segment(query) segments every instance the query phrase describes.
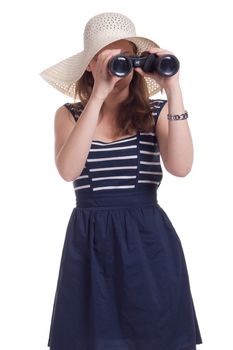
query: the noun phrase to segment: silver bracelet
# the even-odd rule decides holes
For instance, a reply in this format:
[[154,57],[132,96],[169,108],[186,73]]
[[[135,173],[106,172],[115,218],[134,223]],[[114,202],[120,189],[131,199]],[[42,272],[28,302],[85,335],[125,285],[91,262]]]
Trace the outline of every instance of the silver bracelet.
[[186,109],[184,113],[179,115],[179,114],[174,115],[168,114],[167,117],[168,120],[175,120],[173,121],[179,120],[183,120],[188,118],[188,111],[187,113]]

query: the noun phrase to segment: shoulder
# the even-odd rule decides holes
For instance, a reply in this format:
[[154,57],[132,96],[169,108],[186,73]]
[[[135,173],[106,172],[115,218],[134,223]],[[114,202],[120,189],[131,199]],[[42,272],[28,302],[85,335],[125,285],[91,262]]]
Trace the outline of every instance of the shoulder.
[[75,103],[65,103],[64,106],[65,107],[71,112],[73,116],[79,116],[81,113],[84,107],[83,106],[81,102],[77,102]]
[[66,127],[66,125],[71,126],[75,124],[73,117],[69,111],[65,106],[66,105],[61,105],[63,106],[58,107],[56,111],[55,110],[54,120],[55,130]]
[[82,111],[83,107],[81,103],[81,102],[72,103],[66,102],[68,103],[65,103],[57,109],[55,115],[55,119],[57,122],[62,121],[68,120],[73,123],[74,125]]

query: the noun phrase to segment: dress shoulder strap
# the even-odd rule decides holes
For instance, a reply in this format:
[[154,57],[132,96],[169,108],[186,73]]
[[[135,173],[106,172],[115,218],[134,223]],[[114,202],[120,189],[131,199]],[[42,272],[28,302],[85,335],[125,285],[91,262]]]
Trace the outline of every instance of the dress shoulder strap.
[[163,99],[150,99],[149,103],[150,105],[151,110],[152,108],[152,114],[155,120],[155,125],[156,125],[159,115],[162,109],[167,102],[167,100]]
[[77,102],[75,103],[65,103],[64,106],[70,111],[73,116],[76,122],[78,119],[78,118],[81,114],[84,107],[83,106],[81,102]]

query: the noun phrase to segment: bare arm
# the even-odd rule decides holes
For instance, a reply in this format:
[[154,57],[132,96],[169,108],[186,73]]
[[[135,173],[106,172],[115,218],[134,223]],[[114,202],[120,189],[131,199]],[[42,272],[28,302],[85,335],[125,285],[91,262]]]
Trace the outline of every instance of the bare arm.
[[[179,82],[179,70],[174,76],[165,76],[161,75],[156,72],[150,73],[146,73],[140,68],[138,67],[134,69],[139,72],[142,76],[154,78],[157,82],[166,92],[168,103],[165,104],[160,114],[156,124],[156,131],[161,155],[165,168],[173,175],[182,177],[187,175],[191,170],[193,162],[193,154],[194,154],[192,138],[187,119],[181,120],[167,120],[167,114],[181,114],[185,112],[183,101],[182,94]],[[151,53],[155,53],[159,56],[166,54],[173,54],[173,53],[162,48],[151,48],[147,50]]]
[[65,106],[60,107],[56,112],[54,125],[55,139],[55,162],[59,173],[65,181],[72,181],[80,175],[84,167],[91,145],[98,120],[101,107],[106,98],[113,88],[116,82],[122,78],[110,75],[106,67],[109,60],[114,54],[119,54],[120,50],[116,49],[114,50],[105,50],[98,55],[97,61],[94,61],[92,68],[93,69],[94,83],[92,93],[86,105],[77,121],[75,127],[70,119],[70,113]]
[[163,108],[158,119],[156,128],[161,156],[165,167],[171,174],[182,177],[187,175],[191,170],[193,162],[193,158],[194,154],[192,138],[187,119],[183,120],[173,121],[167,119],[167,114],[180,114],[185,112],[180,85],[177,84],[166,90],[168,101]]
[[72,181],[80,175],[84,167],[91,145],[98,120],[99,114],[103,101],[94,96],[91,96],[88,102],[74,126],[70,119],[69,112],[64,105],[56,111],[54,128],[55,132],[55,162],[59,173],[65,181]]

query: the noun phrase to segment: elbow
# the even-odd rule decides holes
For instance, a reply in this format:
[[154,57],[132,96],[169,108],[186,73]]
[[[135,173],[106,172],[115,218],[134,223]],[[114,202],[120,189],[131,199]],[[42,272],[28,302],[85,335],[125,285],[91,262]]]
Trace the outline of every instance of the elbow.
[[71,182],[75,180],[69,175],[71,174],[68,174],[63,171],[57,167],[58,172],[62,179],[67,182]]
[[179,177],[185,177],[191,172],[192,168],[192,163],[190,166],[182,167],[172,166],[174,167],[170,166],[167,165],[167,163],[165,167],[168,172],[173,175]]
[[71,174],[66,174],[59,172],[59,173],[63,180],[67,182],[71,182],[75,181],[78,177],[80,175],[74,176],[69,175]]
[[167,169],[168,171],[168,172],[177,177],[185,177],[191,172],[191,168],[190,170],[183,171],[179,171]]
[[185,177],[191,172],[191,168],[187,169],[186,169],[182,171],[178,171],[175,175],[178,177]]
[[63,179],[64,181],[68,182],[72,182],[76,180],[80,175],[79,174],[75,174],[74,176],[73,172],[71,175],[71,172],[67,171],[67,172],[63,170],[63,172],[60,168],[60,170],[58,169],[60,175]]
[[70,169],[66,169],[63,164],[61,165],[58,160],[57,158],[55,164],[59,174],[64,181],[69,182],[73,182],[79,175],[76,174],[75,177],[73,173],[71,173]]
[[72,182],[75,180],[71,178],[66,176],[62,176],[63,180],[67,182]]

